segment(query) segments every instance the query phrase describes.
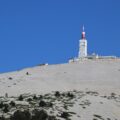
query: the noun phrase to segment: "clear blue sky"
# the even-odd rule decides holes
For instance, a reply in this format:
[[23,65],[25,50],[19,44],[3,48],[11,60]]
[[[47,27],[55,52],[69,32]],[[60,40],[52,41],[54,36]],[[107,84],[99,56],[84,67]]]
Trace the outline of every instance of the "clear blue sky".
[[85,27],[86,35],[88,42],[88,53],[96,52],[100,55],[113,55],[120,56],[120,0],[1,0],[0,3],[0,72],[4,72],[16,70],[26,67],[34,66],[41,63],[47,63],[51,64],[62,63],[67,62],[68,58],[75,57],[78,55],[78,43],[81,36],[81,28],[84,23]]

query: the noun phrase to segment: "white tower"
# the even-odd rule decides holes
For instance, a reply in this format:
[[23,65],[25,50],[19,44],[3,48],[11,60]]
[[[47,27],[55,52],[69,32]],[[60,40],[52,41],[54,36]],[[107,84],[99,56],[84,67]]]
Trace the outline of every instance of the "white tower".
[[81,39],[79,41],[79,51],[78,58],[82,58],[87,57],[87,41],[85,37],[84,25],[83,28]]

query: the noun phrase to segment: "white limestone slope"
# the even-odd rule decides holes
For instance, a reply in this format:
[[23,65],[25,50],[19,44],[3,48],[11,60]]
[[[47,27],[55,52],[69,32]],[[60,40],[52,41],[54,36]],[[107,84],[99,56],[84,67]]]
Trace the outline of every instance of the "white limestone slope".
[[[8,73],[0,74],[0,95],[5,95],[3,94],[7,93],[11,95],[15,95],[23,93],[27,93],[31,92],[33,93],[46,92],[58,90],[71,90],[75,89],[80,90],[85,89],[98,90],[102,92],[109,92],[109,90],[111,90],[119,92],[120,86],[120,60],[118,59],[115,59],[111,60],[86,60],[78,62],[72,63],[54,65],[42,66],[38,66],[31,68],[24,69],[20,71],[12,72]],[[27,71],[31,75],[25,75]],[[8,79],[10,77],[13,79]]]
[[[93,97],[86,95],[88,96],[81,99],[85,100],[89,100],[92,104],[88,109],[84,110],[79,109],[78,105],[74,106],[71,110],[76,113],[81,115],[81,119],[84,120],[92,120],[92,117],[95,113],[100,115],[106,118],[107,119],[106,115],[107,116],[113,120],[119,120],[120,118],[120,102],[115,102],[114,100],[110,100],[100,97],[99,96],[102,95],[108,95],[111,93],[116,93],[119,97],[120,93],[120,59],[113,59],[109,60],[85,60],[77,62],[71,63],[54,65],[42,66],[38,66],[31,68],[24,69],[20,71],[11,72],[9,73],[5,73],[0,75],[0,96],[6,94],[4,93],[8,93],[8,95],[17,95],[25,93],[37,93],[35,94],[45,93],[58,90],[61,91],[77,90],[88,91],[95,91],[99,93],[100,94],[98,97],[93,96]],[[78,119],[76,115],[73,119]],[[25,75],[28,71],[29,75]],[[101,102],[104,104],[99,104]],[[11,77],[12,79],[9,78]]]

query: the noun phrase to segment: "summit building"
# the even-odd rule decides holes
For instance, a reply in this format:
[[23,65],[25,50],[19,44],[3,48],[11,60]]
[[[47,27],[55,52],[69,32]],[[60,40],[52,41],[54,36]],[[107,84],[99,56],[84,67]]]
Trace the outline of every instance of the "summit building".
[[83,26],[81,35],[81,39],[79,41],[79,48],[78,57],[73,58],[69,59],[69,62],[73,62],[78,61],[89,59],[96,59],[94,60],[99,59],[103,59],[101,60],[106,59],[115,59],[119,57],[113,56],[97,56],[99,55],[94,53],[90,54],[89,55],[88,50],[87,46],[88,48],[88,43],[86,38],[84,26]]
[[84,25],[83,27],[83,31],[82,32],[81,39],[79,41],[79,49],[78,58],[88,57],[87,56],[87,41],[85,36]]

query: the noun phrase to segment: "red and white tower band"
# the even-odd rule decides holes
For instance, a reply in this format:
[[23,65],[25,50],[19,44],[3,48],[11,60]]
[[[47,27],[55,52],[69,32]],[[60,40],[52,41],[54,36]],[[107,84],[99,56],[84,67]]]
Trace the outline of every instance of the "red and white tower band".
[[79,41],[79,52],[78,57],[81,58],[87,57],[87,41],[85,36],[84,25],[83,28],[81,38]]

